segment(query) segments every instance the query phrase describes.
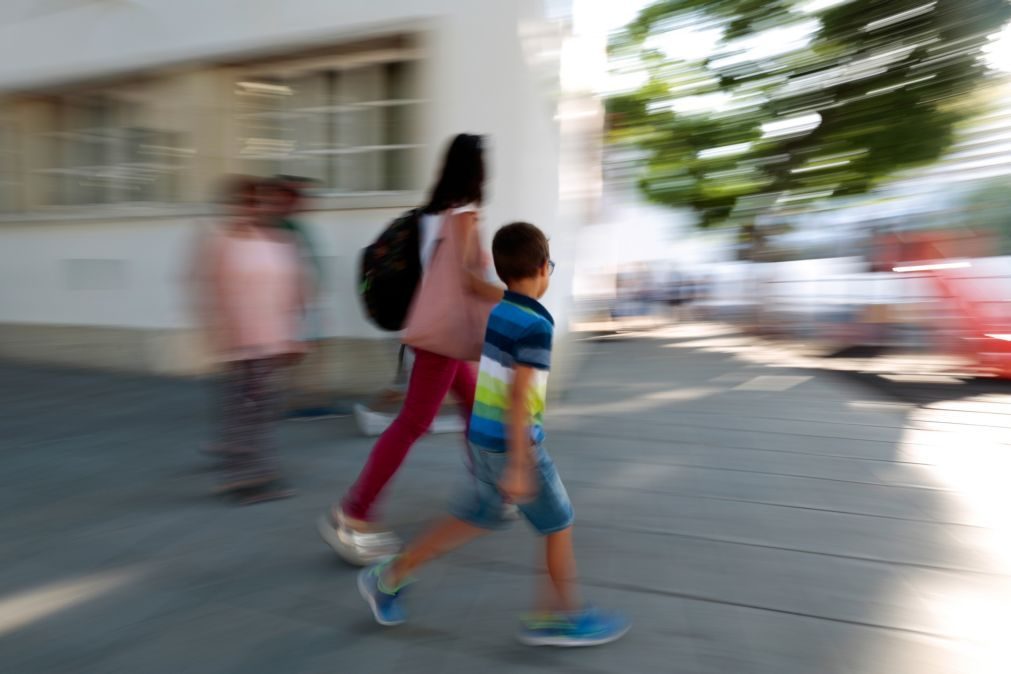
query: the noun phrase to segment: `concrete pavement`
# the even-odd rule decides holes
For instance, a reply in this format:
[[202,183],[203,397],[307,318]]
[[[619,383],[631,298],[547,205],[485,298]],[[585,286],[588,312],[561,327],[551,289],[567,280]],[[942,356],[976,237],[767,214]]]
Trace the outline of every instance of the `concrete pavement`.
[[[635,623],[625,640],[604,648],[565,652],[527,649],[514,642],[515,618],[525,608],[536,583],[537,542],[521,523],[429,567],[410,596],[411,624],[394,630],[376,627],[354,588],[353,574],[317,539],[315,516],[354,478],[371,445],[346,418],[282,425],[283,462],[300,495],[293,500],[245,508],[228,507],[207,494],[212,478],[196,449],[208,436],[207,394],[194,382],[3,366],[0,414],[4,516],[0,525],[0,671],[21,674],[70,672],[129,673],[527,672],[846,673],[991,673],[1010,669],[1011,503],[1003,490],[1011,397],[997,390],[912,404],[805,363],[794,364],[773,348],[713,326],[692,326],[586,341],[590,356],[578,383],[549,412],[549,445],[577,508],[577,549],[587,600],[626,611]],[[417,446],[393,486],[385,512],[390,523],[408,537],[440,514],[459,469],[460,441],[452,436],[431,436]]]

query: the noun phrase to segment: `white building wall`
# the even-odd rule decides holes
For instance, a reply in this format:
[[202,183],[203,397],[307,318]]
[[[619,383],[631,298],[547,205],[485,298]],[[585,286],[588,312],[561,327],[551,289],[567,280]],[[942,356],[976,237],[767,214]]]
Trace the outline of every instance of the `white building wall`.
[[[430,104],[424,121],[426,182],[430,180],[447,138],[462,131],[488,134],[490,180],[484,226],[486,238],[499,225],[517,219],[532,221],[550,233],[559,270],[547,302],[564,326],[572,282],[574,241],[587,212],[572,205],[584,195],[569,196],[567,205],[559,203],[560,130],[551,61],[520,38],[545,20],[537,0],[475,2],[468,0],[291,0],[281,3],[252,0],[97,0],[51,6],[31,0],[8,0],[0,7],[0,92],[38,90],[151,70],[277,53],[403,31],[425,31],[426,64],[424,86]],[[179,208],[149,215],[123,215],[109,209],[53,216],[0,216],[0,355],[48,360],[46,351],[63,354],[51,360],[170,372],[191,372],[202,363],[192,338],[185,275],[196,232],[207,224],[210,210],[197,206],[197,213],[181,213]],[[404,205],[362,202],[354,208],[324,208],[305,214],[328,272],[323,299],[329,336],[350,340],[373,340],[386,337],[363,320],[355,292],[357,254]],[[142,346],[122,351],[130,359],[146,362],[120,363],[106,341],[134,332],[146,334]],[[32,326],[83,329],[53,337],[37,338]]]
[[[0,7],[0,43],[8,55],[19,55],[17,62],[0,64],[0,86],[4,89],[43,86],[158,68],[166,65],[260,53],[266,54],[298,45],[327,45],[370,34],[382,35],[405,29],[418,30],[434,24],[459,35],[455,41],[479,47],[496,32],[507,33],[514,27],[516,2],[469,2],[462,0],[287,0],[283,3],[263,0],[83,0],[72,3],[32,0],[6,0]],[[492,49],[474,49],[467,61],[485,61],[494,53]]]

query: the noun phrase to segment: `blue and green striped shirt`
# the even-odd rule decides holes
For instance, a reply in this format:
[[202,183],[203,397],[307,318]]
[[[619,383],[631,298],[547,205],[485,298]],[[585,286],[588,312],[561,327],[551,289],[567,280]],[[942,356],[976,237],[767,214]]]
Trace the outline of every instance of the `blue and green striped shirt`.
[[511,390],[516,365],[528,366],[538,371],[527,400],[531,440],[539,445],[545,438],[543,422],[554,325],[553,317],[538,301],[528,296],[506,291],[504,299],[491,312],[485,337],[469,434],[470,443],[488,451],[503,452],[507,449],[506,439]]

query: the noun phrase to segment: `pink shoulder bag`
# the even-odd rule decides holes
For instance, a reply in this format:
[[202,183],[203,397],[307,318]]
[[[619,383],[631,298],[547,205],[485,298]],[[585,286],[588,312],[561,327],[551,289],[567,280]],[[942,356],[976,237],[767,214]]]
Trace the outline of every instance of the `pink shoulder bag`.
[[[438,241],[428,268],[423,274],[420,286],[413,300],[405,326],[402,341],[410,346],[459,360],[476,361],[480,359],[489,315],[495,303],[474,294],[467,289],[467,278],[459,263],[466,242],[460,239],[454,220],[460,214],[447,214],[443,220]],[[474,241],[479,250],[467,251],[476,259],[480,259],[481,252],[475,236]]]

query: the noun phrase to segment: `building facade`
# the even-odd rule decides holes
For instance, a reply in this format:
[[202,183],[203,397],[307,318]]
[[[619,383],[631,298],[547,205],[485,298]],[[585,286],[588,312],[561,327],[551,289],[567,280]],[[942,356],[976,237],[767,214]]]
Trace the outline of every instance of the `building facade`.
[[289,0],[283,3],[254,0],[10,0],[0,10],[0,124],[0,358],[176,375],[203,373],[208,364],[191,310],[193,287],[186,281],[196,239],[217,217],[212,197],[223,175],[290,173],[313,178],[318,186],[304,220],[313,235],[323,267],[322,307],[326,348],[316,355],[319,387],[361,392],[386,382],[394,369],[396,339],[373,329],[362,317],[355,290],[358,252],[398,213],[421,202],[446,140],[460,131],[488,134],[490,179],[485,230],[515,219],[534,221],[550,233],[560,268],[548,304],[566,324],[573,265],[566,265],[582,224],[593,219],[599,186],[599,107],[576,78],[566,78],[564,63],[598,44],[575,35],[571,2],[430,0]]

